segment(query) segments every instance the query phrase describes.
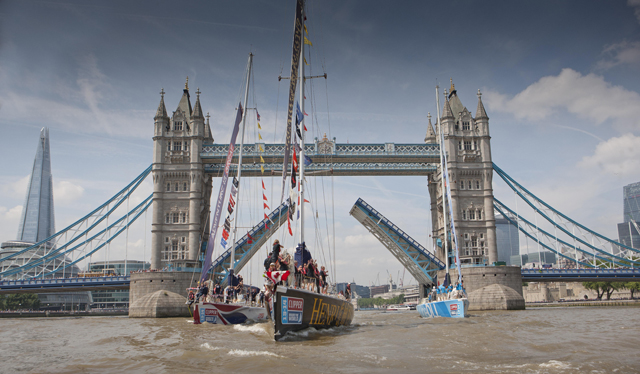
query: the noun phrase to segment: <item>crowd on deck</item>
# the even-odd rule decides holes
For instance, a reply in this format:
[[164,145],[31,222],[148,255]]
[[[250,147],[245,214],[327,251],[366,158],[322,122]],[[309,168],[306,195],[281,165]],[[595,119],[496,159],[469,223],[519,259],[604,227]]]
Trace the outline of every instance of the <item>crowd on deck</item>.
[[[211,281],[199,282],[197,288],[189,289],[188,305],[201,300],[226,303],[242,301],[255,305],[262,306],[272,295],[277,285],[284,285],[292,288],[309,290],[324,294],[328,293],[328,273],[324,266],[318,266],[317,261],[313,259],[304,242],[297,246],[294,256],[282,250],[282,246],[276,238],[273,244],[272,250],[264,261],[266,283],[263,290],[250,286],[245,286],[241,275],[230,277],[229,285],[223,290],[220,284],[215,284]],[[340,292],[339,297],[349,300],[352,294],[348,285],[345,292]]]
[[439,285],[438,287],[434,286],[428,296],[428,301],[440,301],[456,299],[462,298],[466,297],[466,292],[464,288],[463,283],[456,282],[455,287],[451,284],[447,287],[443,285]]

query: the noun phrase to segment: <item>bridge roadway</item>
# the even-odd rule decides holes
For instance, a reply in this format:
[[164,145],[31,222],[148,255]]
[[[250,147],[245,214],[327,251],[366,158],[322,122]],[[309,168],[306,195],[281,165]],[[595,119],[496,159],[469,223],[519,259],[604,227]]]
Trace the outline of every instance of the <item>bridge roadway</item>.
[[[305,155],[311,159],[311,164],[305,167],[305,175],[378,176],[405,175],[428,175],[435,172],[440,161],[438,144],[397,144],[393,143],[377,144],[337,144],[326,139],[305,145]],[[284,153],[284,144],[273,144],[258,143],[254,144],[245,144],[243,148],[243,155],[242,176],[262,176],[260,165],[264,167],[265,175],[281,175]],[[204,144],[200,155],[207,173],[215,175],[221,175],[224,168],[228,149],[228,144]],[[240,147],[236,147],[231,167],[234,174],[237,167],[237,158]]]
[[[130,276],[112,276],[110,277],[76,278],[52,279],[4,280],[0,282],[0,294],[29,293],[64,292],[79,291],[88,291],[108,289],[129,289]],[[597,281],[618,281],[623,282],[640,281],[640,268],[627,269],[522,269],[522,280],[529,282],[574,282]]]

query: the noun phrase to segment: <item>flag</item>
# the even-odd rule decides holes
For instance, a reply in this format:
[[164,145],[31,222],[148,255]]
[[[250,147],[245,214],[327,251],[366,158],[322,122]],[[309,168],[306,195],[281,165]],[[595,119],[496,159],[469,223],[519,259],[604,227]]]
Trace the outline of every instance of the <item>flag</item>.
[[231,188],[231,195],[235,196],[237,193],[237,189],[236,187],[232,185]]
[[262,140],[261,134],[259,133],[258,133],[260,141],[261,140]]
[[222,237],[226,240],[228,240],[229,234],[230,233],[226,230],[223,230],[222,235]]
[[225,248],[227,243],[227,241],[223,238],[221,238],[221,244],[223,248]]
[[308,31],[306,25],[303,26],[306,34],[308,35]]
[[237,188],[239,184],[239,182],[237,178],[235,176],[233,179],[233,182],[232,182],[235,187]]
[[270,209],[266,202],[264,202],[263,205],[264,205],[264,209]]
[[264,193],[263,191],[263,199],[264,201],[268,201],[268,200],[265,194]]
[[258,121],[258,125],[257,123],[259,129],[261,129],[261,126],[259,122]]
[[257,120],[259,122],[261,117],[260,116],[256,108]]
[[293,236],[292,229],[291,230],[291,225],[289,213],[288,213],[287,217],[288,225],[288,230],[291,236]]
[[265,162],[262,156],[260,156],[261,163],[265,163]]
[[311,158],[305,155],[305,161],[304,159],[305,166],[308,166],[313,162]]
[[228,207],[228,213],[231,214],[232,214],[234,209],[233,208],[230,204]]
[[247,234],[248,238],[248,239],[247,243],[250,244],[254,243],[253,242],[253,239],[250,234]]
[[228,216],[225,220],[223,227],[223,229],[228,230],[226,231],[230,231],[230,221]]
[[303,202],[310,203],[310,201],[306,199],[303,200],[305,201]]
[[259,145],[259,150],[262,152],[264,152],[264,150],[262,146],[263,145]]
[[260,165],[261,171],[261,173],[264,173],[264,169],[263,165]]
[[267,277],[275,283],[277,283],[281,281],[286,281],[289,275],[290,275],[290,270],[285,270],[287,271],[268,271],[265,273]]
[[263,179],[262,181],[262,186],[263,190],[266,190],[265,185]]
[[233,198],[233,195],[229,195],[229,205],[232,209],[235,205],[235,202]]
[[268,219],[268,216],[265,212],[264,215],[264,219]]
[[303,118],[304,120],[303,114],[300,108],[299,103],[296,103],[296,119],[298,122],[302,122]]
[[303,57],[303,58],[305,65],[309,65],[306,60],[307,59]]
[[308,40],[306,36],[304,36],[304,44],[308,45],[313,46],[311,42]]

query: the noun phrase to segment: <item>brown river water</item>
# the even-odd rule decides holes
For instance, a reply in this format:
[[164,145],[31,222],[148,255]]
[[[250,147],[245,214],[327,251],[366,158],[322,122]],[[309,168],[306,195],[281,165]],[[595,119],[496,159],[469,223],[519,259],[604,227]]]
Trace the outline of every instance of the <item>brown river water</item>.
[[466,372],[491,373],[640,373],[640,307],[569,307],[564,308],[530,308],[524,311],[474,312],[466,319],[421,319],[416,311],[390,312],[366,311],[357,312],[352,326],[323,331],[307,330],[282,342],[273,342],[269,324],[226,326],[205,324],[195,325],[185,318],[163,319],[130,319],[126,317],[89,317],[0,319],[0,373],[7,373],[329,373],[453,373]]

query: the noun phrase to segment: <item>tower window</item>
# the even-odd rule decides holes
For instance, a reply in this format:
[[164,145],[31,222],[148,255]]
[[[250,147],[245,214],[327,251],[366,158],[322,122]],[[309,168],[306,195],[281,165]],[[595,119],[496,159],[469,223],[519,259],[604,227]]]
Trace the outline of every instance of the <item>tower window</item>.
[[460,189],[465,189],[465,182],[466,181],[462,180],[460,182]]
[[470,122],[468,121],[464,121],[462,122],[463,126],[463,130],[470,130]]
[[470,210],[469,213],[469,220],[475,220],[475,214],[474,210]]
[[477,213],[478,219],[478,220],[482,220],[482,210],[479,209]]
[[480,182],[476,180],[476,189],[478,189],[479,191],[480,187]]
[[171,184],[169,183],[167,183],[166,190],[168,192],[172,191],[171,190]]
[[183,187],[183,191],[187,191],[187,184],[188,183],[184,182]]
[[463,210],[462,213],[462,219],[465,220],[466,220],[466,210]]
[[186,241],[186,237],[182,236],[184,237],[181,237],[181,240],[184,244]]
[[178,245],[177,243],[173,243],[172,246],[172,251],[176,251],[176,253],[178,249]]
[[170,216],[168,212],[165,216],[165,223],[168,224],[170,223]]
[[181,121],[175,121],[174,124],[174,131],[182,131],[183,127],[183,122]]
[[[186,223],[186,213],[182,213],[180,214],[181,216],[181,221],[182,223]],[[184,240],[184,237],[183,238]]]
[[471,141],[464,141],[464,150],[469,150],[473,149],[471,147]]
[[458,149],[461,150],[462,150],[462,141],[459,141],[458,144]]
[[186,140],[184,143],[184,151],[188,151],[189,149],[188,143]]
[[472,248],[478,247],[477,246],[477,240],[476,238],[472,238],[471,244]]
[[167,141],[167,151],[171,151],[171,141]]
[[175,190],[176,192],[179,191],[179,185],[176,181],[175,186]]
[[174,151],[181,151],[182,149],[182,142],[178,141],[177,141],[175,142],[174,143]]
[[169,241],[169,237],[165,237],[165,243],[168,243]]
[[173,213],[173,223],[179,223],[179,217],[178,213]]
[[468,182],[468,189],[471,190],[472,188],[472,182],[470,179]]

